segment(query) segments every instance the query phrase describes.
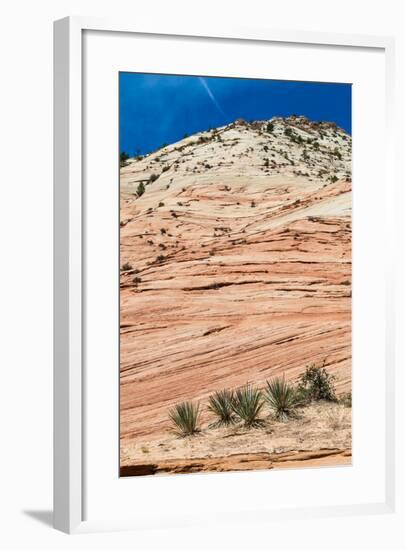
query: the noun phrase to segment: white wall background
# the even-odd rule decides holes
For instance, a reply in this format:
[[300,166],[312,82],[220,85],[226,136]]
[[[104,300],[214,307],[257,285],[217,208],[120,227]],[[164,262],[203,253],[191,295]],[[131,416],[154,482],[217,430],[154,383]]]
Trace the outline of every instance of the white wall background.
[[[270,526],[246,525],[230,529],[175,530],[155,532],[98,534],[68,537],[51,529],[52,481],[52,115],[52,20],[68,15],[119,16],[141,21],[198,21],[222,25],[228,30],[235,26],[244,26],[370,34],[395,35],[397,42],[397,80],[398,158],[402,158],[405,147],[405,140],[400,129],[405,127],[405,17],[401,10],[401,1],[340,0],[336,2],[321,0],[249,0],[244,2],[211,0],[196,2],[177,0],[151,0],[147,2],[132,0],[36,0],[16,0],[1,7],[0,48],[1,93],[0,110],[0,189],[1,259],[0,309],[1,313],[0,378],[0,546],[7,549],[22,548],[86,548],[93,545],[100,549],[124,546],[133,549],[233,548],[274,547]],[[310,548],[313,524],[309,521],[286,524],[285,548]],[[349,532],[342,532],[335,520],[323,520],[322,531],[329,534],[325,541],[328,549],[363,546],[366,540],[351,541]],[[378,528],[381,518],[350,519],[353,524],[362,521],[369,548],[383,548],[386,534]],[[403,253],[405,192],[401,188],[398,203],[398,252],[401,256],[397,278],[398,283],[405,280]],[[404,291],[400,288],[396,299],[399,311],[397,324],[398,362],[404,364],[404,345],[398,340],[404,336]],[[404,548],[404,540],[389,548]],[[405,388],[403,375],[397,382]],[[402,177],[397,182],[405,185]]]

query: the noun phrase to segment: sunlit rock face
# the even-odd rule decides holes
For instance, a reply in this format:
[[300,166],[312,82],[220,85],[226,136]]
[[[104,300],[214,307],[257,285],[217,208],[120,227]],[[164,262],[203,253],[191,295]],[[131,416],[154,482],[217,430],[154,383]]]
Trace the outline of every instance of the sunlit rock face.
[[260,386],[273,375],[285,374],[287,380],[296,380],[309,364],[325,364],[327,370],[335,375],[338,394],[351,390],[351,136],[332,123],[317,123],[298,116],[251,122],[239,120],[230,125],[191,136],[142,158],[132,159],[121,170],[120,197],[120,389],[121,449],[134,442],[167,437],[169,407],[182,400],[198,400],[203,404],[213,390],[236,387],[248,381]]

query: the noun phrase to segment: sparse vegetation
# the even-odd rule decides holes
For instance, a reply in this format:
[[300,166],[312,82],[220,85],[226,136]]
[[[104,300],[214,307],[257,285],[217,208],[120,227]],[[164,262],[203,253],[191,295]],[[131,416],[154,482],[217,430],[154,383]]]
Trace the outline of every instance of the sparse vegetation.
[[163,255],[158,255],[155,260],[156,263],[161,263],[165,261],[166,257]]
[[155,181],[159,178],[159,175],[154,173],[152,173],[149,177],[149,183],[153,183]]
[[194,404],[196,403],[186,401],[182,403],[176,404],[173,408],[169,410],[169,417],[175,427],[171,430],[180,437],[194,436],[201,431],[198,425],[200,413],[199,408],[199,404]]
[[321,400],[336,401],[336,397],[334,385],[335,380],[335,376],[327,372],[325,366],[325,361],[321,367],[317,366],[314,364],[307,366],[305,372],[301,375],[297,389],[300,400],[308,402]]
[[132,270],[132,265],[128,262],[126,262],[122,265],[121,270],[123,271],[127,271]]
[[295,410],[301,403],[300,397],[295,388],[286,382],[284,377],[282,378],[275,378],[271,381],[267,381],[267,386],[264,392],[264,397],[268,405],[273,412],[276,418],[281,421],[285,421],[294,414]]
[[330,407],[326,414],[329,427],[333,430],[341,429],[344,423],[345,423],[346,419],[347,412],[344,407],[336,405]]
[[120,153],[120,167],[124,167],[127,166],[128,162],[127,162],[130,157],[129,156],[125,151],[124,151]]
[[132,280],[136,287],[142,282],[142,279],[139,277],[137,276],[132,279],[134,280]]
[[233,400],[232,401],[232,408],[237,417],[241,420],[246,428],[254,428],[261,427],[264,422],[259,416],[264,404],[262,393],[259,389],[255,388],[252,385],[248,384],[243,387],[235,391]]
[[138,197],[140,197],[144,194],[145,190],[145,186],[143,182],[140,182],[137,188],[137,189],[136,193]]
[[216,427],[227,426],[235,424],[238,420],[233,410],[232,405],[234,395],[232,390],[224,389],[216,392],[209,397],[209,401],[208,410],[215,414],[218,420],[211,424],[210,427]]
[[349,392],[344,394],[339,398],[339,403],[348,408],[351,408],[352,406],[352,394],[353,393]]

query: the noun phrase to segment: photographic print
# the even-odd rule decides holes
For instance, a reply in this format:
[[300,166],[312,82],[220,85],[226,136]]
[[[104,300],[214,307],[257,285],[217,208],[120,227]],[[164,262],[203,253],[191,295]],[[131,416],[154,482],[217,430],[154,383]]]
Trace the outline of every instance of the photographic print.
[[346,465],[351,463],[351,366],[352,192],[351,84],[342,84],[199,76],[125,73],[119,73],[120,313],[120,476],[138,476]]

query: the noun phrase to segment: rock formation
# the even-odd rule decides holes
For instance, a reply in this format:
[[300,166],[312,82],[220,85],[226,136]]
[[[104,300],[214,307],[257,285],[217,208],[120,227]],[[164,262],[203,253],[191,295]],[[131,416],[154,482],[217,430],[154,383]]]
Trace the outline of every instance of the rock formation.
[[351,390],[351,137],[333,123],[312,122],[301,115],[248,123],[242,120],[188,137],[145,156],[131,159],[120,170],[120,397],[121,445],[167,437],[169,407],[183,400],[198,400],[203,403],[213,390],[236,387],[250,381],[259,386],[273,375],[285,374],[287,379],[295,381],[308,364],[325,362],[327,370],[335,375],[338,393]]

